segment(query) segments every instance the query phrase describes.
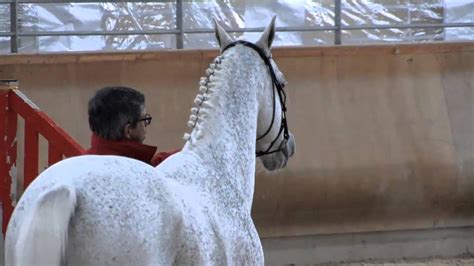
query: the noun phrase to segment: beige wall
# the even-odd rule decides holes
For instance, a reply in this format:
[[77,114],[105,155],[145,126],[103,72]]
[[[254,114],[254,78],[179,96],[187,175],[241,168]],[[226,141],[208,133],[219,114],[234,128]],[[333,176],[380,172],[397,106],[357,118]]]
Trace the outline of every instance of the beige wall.
[[[297,142],[297,152],[287,168],[276,173],[268,173],[258,166],[253,216],[262,236],[302,235],[474,225],[474,43],[383,46],[299,48],[280,48],[274,50],[274,56],[288,80],[288,120]],[[90,135],[87,123],[86,103],[96,89],[108,85],[128,85],[142,90],[147,95],[147,108],[154,118],[147,141],[165,150],[181,146],[190,107],[198,88],[197,82],[216,53],[215,51],[171,51],[142,53],[21,56],[0,56],[0,78],[20,79],[20,89],[86,148]]]

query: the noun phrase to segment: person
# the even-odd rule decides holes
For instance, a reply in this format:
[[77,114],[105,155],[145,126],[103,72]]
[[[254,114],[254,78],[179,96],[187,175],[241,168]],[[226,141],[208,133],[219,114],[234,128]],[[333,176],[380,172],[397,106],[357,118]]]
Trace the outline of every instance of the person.
[[146,113],[145,102],[145,98],[142,93],[132,88],[118,86],[116,87],[106,87],[98,90],[88,103],[88,109],[89,125],[92,132],[91,141],[91,147],[84,152],[84,154],[93,155],[114,155],[123,156],[139,160],[154,166],[159,164],[171,155],[179,151],[179,149],[168,152],[157,152],[157,147],[149,145],[143,144],[146,137],[147,127],[151,123],[152,119],[151,115]]

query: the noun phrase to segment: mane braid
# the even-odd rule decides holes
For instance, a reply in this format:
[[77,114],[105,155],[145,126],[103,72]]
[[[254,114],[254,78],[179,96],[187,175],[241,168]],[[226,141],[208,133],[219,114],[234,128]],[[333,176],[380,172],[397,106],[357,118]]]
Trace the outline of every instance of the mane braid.
[[[199,90],[194,100],[194,105],[191,109],[191,114],[187,123],[187,126],[191,128],[191,133],[184,133],[183,139],[192,143],[199,139],[202,134],[201,128],[202,129],[201,125],[204,121],[204,116],[206,112],[206,108],[210,108],[214,107],[208,102],[205,101],[211,97],[209,97],[212,92],[209,87],[212,78],[215,71],[221,69],[220,66],[224,57],[221,55],[215,58],[213,63],[210,64],[208,69],[205,70],[206,75],[205,77],[201,77],[199,83]],[[192,134],[196,130],[195,139]]]

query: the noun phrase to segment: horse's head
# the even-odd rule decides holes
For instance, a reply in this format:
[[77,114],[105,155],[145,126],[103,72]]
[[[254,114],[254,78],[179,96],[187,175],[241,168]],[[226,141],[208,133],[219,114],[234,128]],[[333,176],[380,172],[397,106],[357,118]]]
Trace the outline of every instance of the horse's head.
[[287,82],[272,58],[270,48],[275,35],[275,16],[272,20],[259,39],[255,44],[243,41],[234,41],[226,31],[216,22],[216,37],[222,52],[231,47],[238,45],[244,45],[256,51],[256,55],[261,57],[267,68],[265,81],[257,94],[258,96],[259,110],[257,128],[257,134],[256,153],[267,170],[275,170],[286,166],[288,159],[294,154],[295,146],[295,139],[292,133],[289,132],[286,119],[286,95],[283,89]]

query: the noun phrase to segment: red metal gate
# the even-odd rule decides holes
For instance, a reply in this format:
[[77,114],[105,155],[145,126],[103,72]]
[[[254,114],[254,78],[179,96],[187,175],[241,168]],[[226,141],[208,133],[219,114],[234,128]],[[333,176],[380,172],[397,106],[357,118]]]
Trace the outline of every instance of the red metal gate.
[[38,174],[39,150],[39,134],[48,142],[48,167],[66,157],[70,157],[79,155],[85,150],[48,116],[44,113],[22,93],[17,90],[18,83],[12,80],[8,81],[0,81],[0,193],[0,199],[2,204],[3,212],[2,232],[5,233],[11,215],[13,211],[11,194],[12,182],[16,182],[17,152],[17,127],[18,115],[25,120],[24,134],[24,189],[30,184]]

